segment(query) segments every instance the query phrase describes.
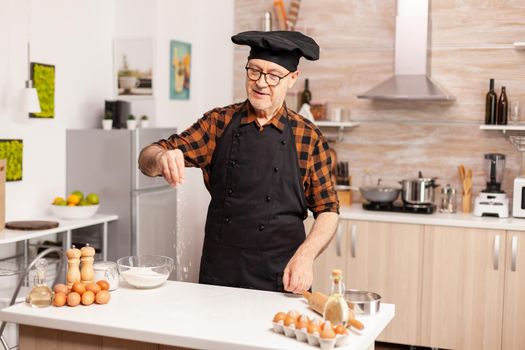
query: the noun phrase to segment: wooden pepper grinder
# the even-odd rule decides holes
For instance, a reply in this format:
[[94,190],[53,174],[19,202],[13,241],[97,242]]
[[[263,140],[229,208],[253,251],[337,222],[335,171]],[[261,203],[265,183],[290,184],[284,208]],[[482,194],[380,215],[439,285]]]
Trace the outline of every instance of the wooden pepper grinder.
[[89,246],[89,243],[80,250],[81,254],[81,260],[82,264],[81,271],[81,282],[84,284],[94,283],[94,270],[93,265],[95,252],[94,248]]
[[80,264],[81,251],[73,245],[72,248],[68,249],[66,253],[68,259],[67,282],[67,286],[70,291],[72,286],[76,282],[80,281],[81,277],[79,266]]

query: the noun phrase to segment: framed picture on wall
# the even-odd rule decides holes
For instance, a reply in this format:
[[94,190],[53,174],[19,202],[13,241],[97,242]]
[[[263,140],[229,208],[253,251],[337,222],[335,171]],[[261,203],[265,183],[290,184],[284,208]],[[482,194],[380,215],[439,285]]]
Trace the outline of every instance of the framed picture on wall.
[[154,51],[153,39],[149,38],[118,38],[114,40],[114,83],[116,87],[116,95],[119,97],[132,97],[153,98],[153,73]]
[[0,139],[0,159],[6,159],[6,181],[21,181],[23,173],[22,174],[23,154],[23,140],[19,139]]
[[30,73],[31,79],[34,83],[34,87],[37,91],[41,109],[41,113],[29,113],[30,118],[54,118],[55,76],[55,66],[53,65],[31,62],[30,67]]
[[190,86],[191,64],[191,44],[175,40],[171,40],[170,45],[170,99],[175,100],[188,100],[190,97]]

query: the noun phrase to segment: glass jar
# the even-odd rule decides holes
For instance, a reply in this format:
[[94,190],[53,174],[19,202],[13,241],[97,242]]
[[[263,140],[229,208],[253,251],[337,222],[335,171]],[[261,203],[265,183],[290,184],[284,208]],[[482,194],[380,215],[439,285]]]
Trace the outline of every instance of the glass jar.
[[116,263],[111,261],[96,261],[93,266],[94,270],[94,278],[95,282],[101,280],[106,280],[109,284],[109,290],[111,291],[116,290],[119,286],[119,275]]
[[440,212],[447,213],[455,213],[457,210],[457,206],[456,189],[452,188],[450,184],[445,185],[447,186],[441,188],[441,197]]

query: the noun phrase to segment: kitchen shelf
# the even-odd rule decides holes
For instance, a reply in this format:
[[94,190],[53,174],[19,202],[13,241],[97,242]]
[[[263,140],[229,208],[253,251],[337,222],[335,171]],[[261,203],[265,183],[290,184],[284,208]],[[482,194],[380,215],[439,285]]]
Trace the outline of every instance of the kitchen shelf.
[[521,152],[525,152],[525,124],[495,125],[483,125],[485,124],[479,126],[480,130],[493,130],[500,131],[511,143],[516,149]]
[[515,49],[520,50],[525,50],[525,41],[521,41],[523,42],[514,42],[514,45]]
[[346,122],[324,121],[314,121],[315,125],[316,125],[321,128],[338,128],[338,133],[337,138],[332,140],[330,138],[326,138],[330,141],[333,141],[338,142],[343,141],[344,137],[344,132],[345,128],[348,129],[353,128],[359,126],[360,123],[356,122]]

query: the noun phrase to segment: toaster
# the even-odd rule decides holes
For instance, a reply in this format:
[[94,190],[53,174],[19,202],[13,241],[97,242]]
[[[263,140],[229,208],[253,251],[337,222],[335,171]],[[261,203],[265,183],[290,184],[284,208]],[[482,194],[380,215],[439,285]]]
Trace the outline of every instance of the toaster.
[[520,218],[525,218],[525,177],[517,177],[514,179],[513,196],[513,212],[512,216]]

